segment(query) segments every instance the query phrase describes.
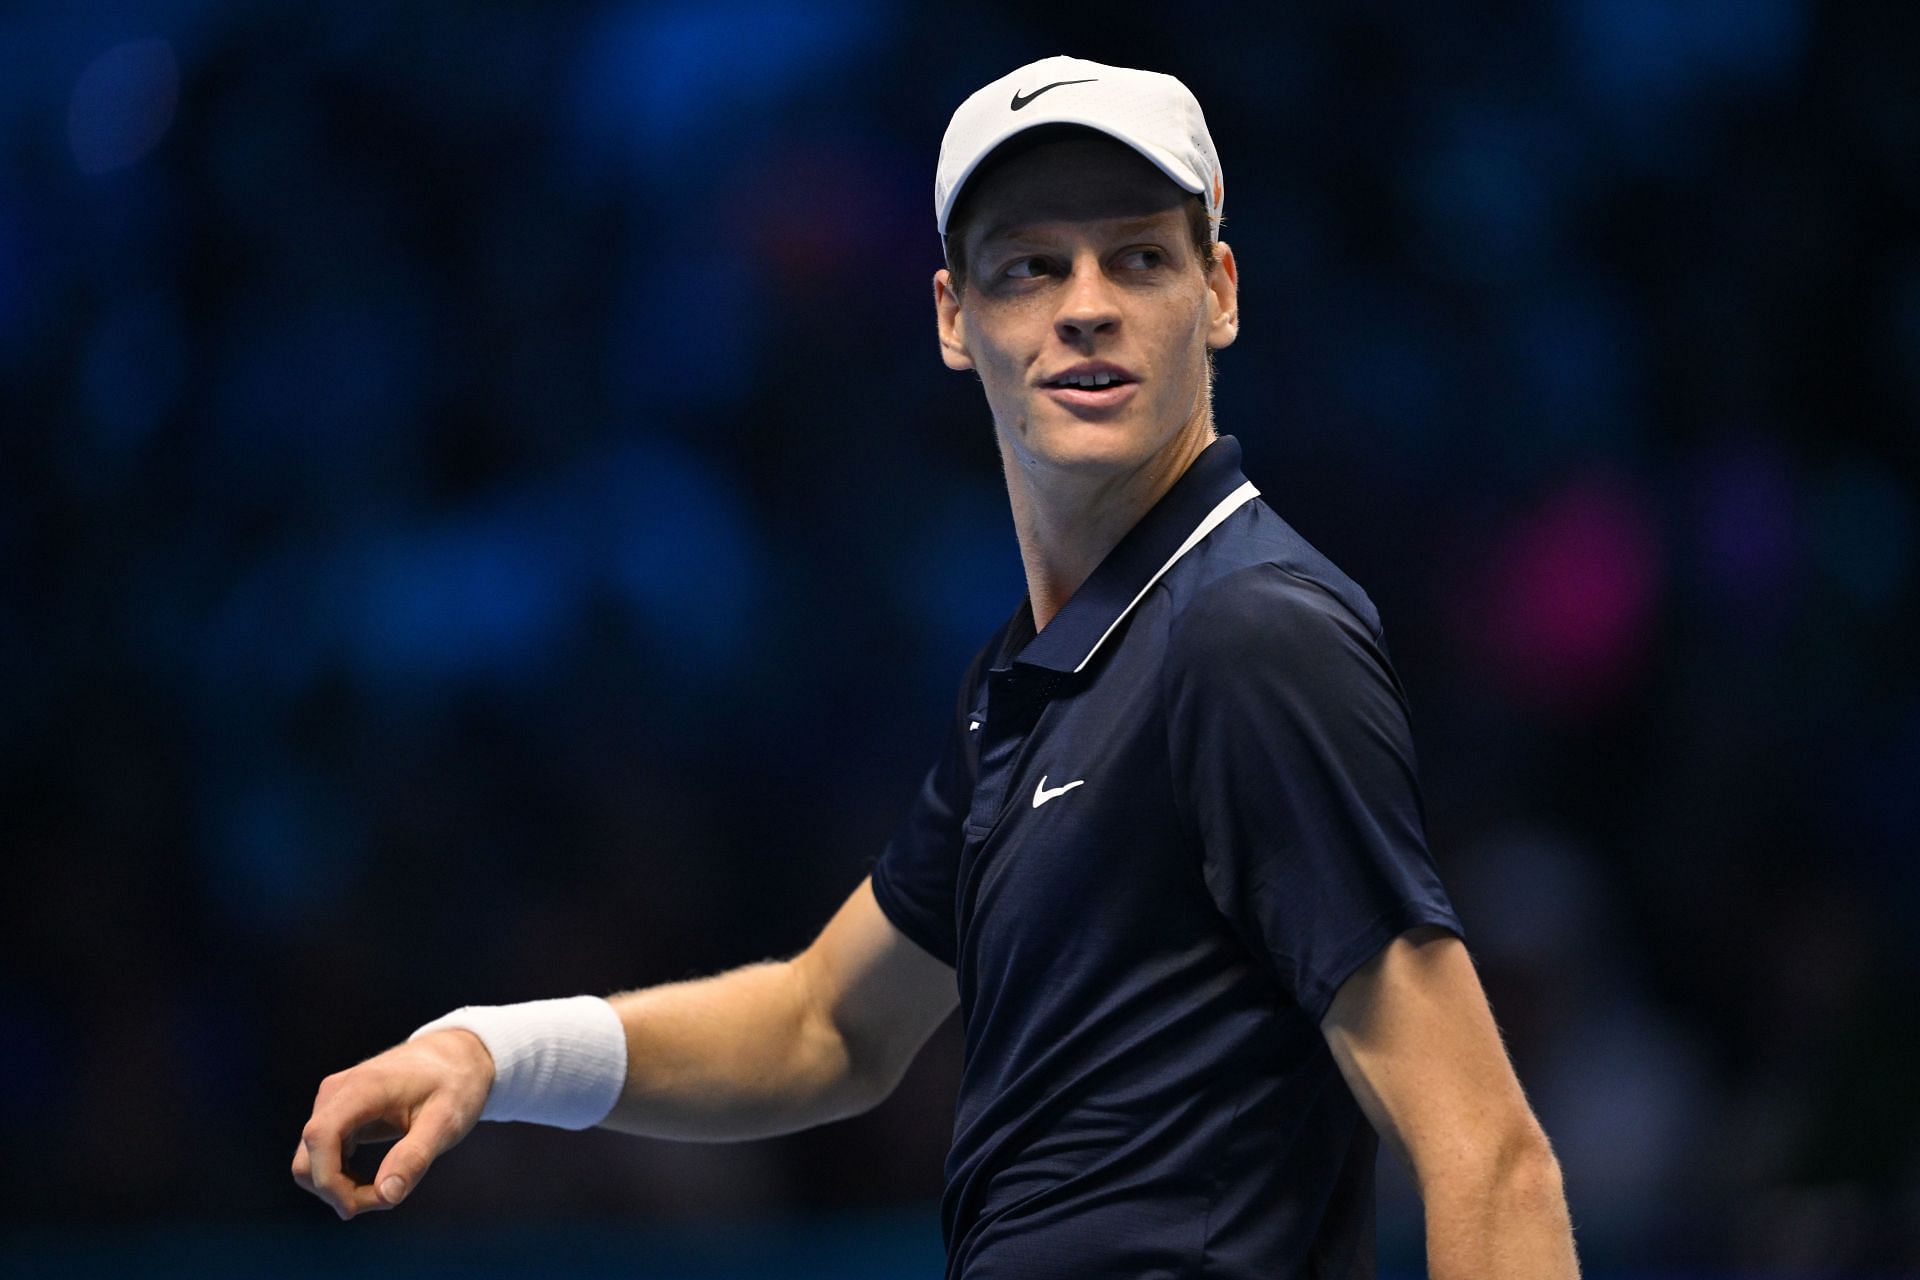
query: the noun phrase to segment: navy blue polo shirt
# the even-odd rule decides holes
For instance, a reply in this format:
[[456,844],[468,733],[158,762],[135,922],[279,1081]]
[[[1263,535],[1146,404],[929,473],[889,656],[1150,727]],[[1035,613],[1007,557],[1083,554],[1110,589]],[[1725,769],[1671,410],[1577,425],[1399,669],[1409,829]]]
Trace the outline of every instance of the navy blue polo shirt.
[[941,1212],[950,1279],[1372,1277],[1375,1135],[1346,1087],[1318,1026],[1340,984],[1400,932],[1425,923],[1462,931],[1428,853],[1406,697],[1390,664],[1376,609],[1364,592],[1275,513],[1241,472],[1238,441],[1219,436],[1124,537],[1039,635],[1026,598],[967,669],[941,754],[871,873],[879,907],[918,946],[956,968],[965,1055]]

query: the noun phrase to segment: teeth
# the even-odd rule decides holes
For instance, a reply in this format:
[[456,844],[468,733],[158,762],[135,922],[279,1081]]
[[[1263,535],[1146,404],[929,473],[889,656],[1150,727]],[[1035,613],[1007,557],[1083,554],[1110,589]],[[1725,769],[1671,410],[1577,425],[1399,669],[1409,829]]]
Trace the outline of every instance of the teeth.
[[1066,385],[1076,385],[1084,388],[1105,387],[1115,380],[1112,374],[1103,371],[1098,373],[1068,376],[1064,381]]

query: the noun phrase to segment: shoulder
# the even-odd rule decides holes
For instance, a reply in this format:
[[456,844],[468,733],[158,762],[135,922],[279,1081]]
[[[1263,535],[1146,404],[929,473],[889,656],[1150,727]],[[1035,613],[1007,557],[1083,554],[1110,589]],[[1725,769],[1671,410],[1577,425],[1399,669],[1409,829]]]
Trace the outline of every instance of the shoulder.
[[1277,624],[1290,621],[1309,630],[1341,621],[1376,641],[1381,633],[1378,611],[1366,591],[1272,508],[1264,498],[1256,498],[1224,522],[1173,568],[1166,581],[1171,603],[1171,626],[1187,644],[1229,644],[1236,640],[1270,639]]
[[1363,588],[1260,501],[1215,531],[1229,535],[1209,547],[1172,588],[1160,685],[1168,712],[1176,718],[1253,717],[1280,709],[1302,722],[1345,723],[1357,716],[1381,724],[1410,714],[1405,691],[1393,667],[1377,609]]
[[1380,649],[1381,639],[1377,616],[1362,592],[1359,607],[1338,586],[1281,563],[1264,561],[1238,566],[1209,580],[1191,592],[1172,616],[1168,636],[1168,665],[1176,672],[1206,672],[1221,676],[1252,669],[1316,670],[1340,651]]

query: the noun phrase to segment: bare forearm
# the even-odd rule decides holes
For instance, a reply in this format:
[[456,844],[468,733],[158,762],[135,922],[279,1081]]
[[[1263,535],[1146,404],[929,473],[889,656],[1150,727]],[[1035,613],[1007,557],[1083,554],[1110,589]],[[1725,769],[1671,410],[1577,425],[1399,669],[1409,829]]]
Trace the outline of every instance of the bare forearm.
[[628,1054],[627,1080],[620,1098],[600,1127],[646,1136],[705,1141],[741,1140],[791,1132],[860,1112],[870,1101],[841,1037],[812,1006],[798,970],[788,961],[764,961],[708,977],[609,996],[626,1030]]
[[1482,1173],[1465,1165],[1451,1176],[1429,1179],[1423,1186],[1427,1231],[1429,1273],[1433,1280],[1577,1280],[1579,1273],[1571,1225],[1558,1166],[1550,1152],[1541,1151],[1508,1161]]

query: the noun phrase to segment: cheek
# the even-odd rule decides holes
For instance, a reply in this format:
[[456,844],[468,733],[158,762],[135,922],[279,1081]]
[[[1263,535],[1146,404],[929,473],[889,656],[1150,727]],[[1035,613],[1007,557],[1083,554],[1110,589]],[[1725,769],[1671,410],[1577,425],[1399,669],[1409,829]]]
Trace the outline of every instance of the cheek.
[[1024,386],[1008,353],[989,344],[976,342],[972,348],[975,372],[979,376],[989,409],[997,422],[1025,415],[1020,398],[1024,392]]
[[1019,359],[1003,332],[983,325],[969,331],[969,353],[991,400],[1019,392],[1023,380]]
[[975,363],[986,393],[990,400],[997,403],[1007,397],[1016,386],[1010,360],[1005,352],[989,348],[976,354]]
[[1203,312],[1197,315],[1179,314],[1164,317],[1162,326],[1154,336],[1154,349],[1161,354],[1157,364],[1164,374],[1157,381],[1159,398],[1168,401],[1183,399],[1192,393],[1193,385],[1205,379],[1205,316]]
[[1191,324],[1185,329],[1183,337],[1189,357],[1182,365],[1194,379],[1204,383],[1207,357],[1207,338],[1209,327],[1209,315],[1202,299],[1193,314]]

